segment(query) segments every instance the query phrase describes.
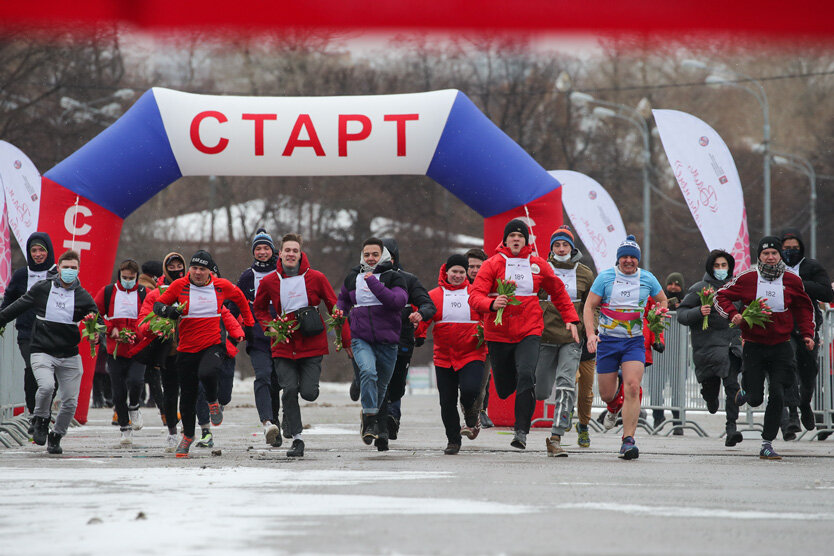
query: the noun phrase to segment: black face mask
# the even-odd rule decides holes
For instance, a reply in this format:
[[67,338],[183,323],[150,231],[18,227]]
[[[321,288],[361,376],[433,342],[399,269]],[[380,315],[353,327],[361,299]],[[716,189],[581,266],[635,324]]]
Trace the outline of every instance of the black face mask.
[[174,280],[181,278],[185,275],[185,271],[186,270],[183,269],[176,271],[170,271],[169,269],[169,273]]
[[793,266],[800,262],[801,259],[800,250],[796,248],[782,250],[782,257],[786,264],[790,266]]

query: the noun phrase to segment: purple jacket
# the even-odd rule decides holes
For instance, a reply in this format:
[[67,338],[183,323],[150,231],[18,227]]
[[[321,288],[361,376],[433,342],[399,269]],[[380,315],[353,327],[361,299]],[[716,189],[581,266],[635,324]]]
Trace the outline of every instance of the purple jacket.
[[345,280],[338,298],[338,307],[348,315],[351,336],[373,343],[398,344],[400,339],[401,323],[401,312],[408,299],[405,281],[399,273],[393,271],[390,263],[383,263],[374,270],[374,275],[366,280],[369,289],[382,304],[374,306],[356,307],[356,279],[360,271],[360,267],[353,268]]

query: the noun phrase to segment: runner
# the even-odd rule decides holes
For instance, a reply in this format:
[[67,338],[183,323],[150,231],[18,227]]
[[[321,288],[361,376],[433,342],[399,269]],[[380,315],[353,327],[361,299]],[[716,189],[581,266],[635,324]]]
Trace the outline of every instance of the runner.
[[[720,315],[730,320],[733,325],[741,329],[743,344],[743,372],[742,387],[747,395],[747,403],[755,408],[762,404],[764,396],[764,381],[768,380],[768,400],[765,412],[760,459],[780,460],[781,456],[771,446],[778,432],[784,405],[784,389],[792,384],[796,364],[790,338],[795,325],[800,332],[805,349],[811,351],[814,347],[814,320],[812,303],[805,291],[799,275],[786,271],[786,266],[781,257],[781,242],[778,237],[768,236],[761,239],[758,245],[758,263],[756,267],[741,273],[716,293],[714,305]],[[753,300],[763,298],[772,311],[771,320],[763,327],[757,325],[750,328],[733,302],[739,301],[746,308]]]
[[[33,441],[40,446],[48,443],[47,450],[49,454],[62,454],[60,441],[67,431],[76,409],[82,373],[81,358],[78,351],[78,345],[81,339],[78,323],[89,314],[98,312],[93,299],[77,280],[81,257],[74,251],[68,250],[58,258],[58,273],[36,283],[20,298],[0,312],[0,328],[30,309],[34,309],[35,321],[32,327],[30,359],[34,376],[38,385],[33,419]],[[61,392],[61,403],[52,431],[49,431],[50,411],[56,379]]]
[[173,282],[154,304],[153,309],[157,315],[168,318],[182,318],[178,327],[177,366],[180,391],[180,412],[182,417],[183,435],[176,452],[176,457],[187,457],[194,439],[198,385],[203,384],[209,404],[212,425],[218,426],[223,422],[222,410],[218,401],[218,374],[224,358],[224,350],[220,327],[220,310],[226,298],[235,303],[243,315],[246,340],[251,341],[254,321],[248,302],[243,294],[234,284],[222,278],[213,278],[210,271],[214,265],[211,255],[203,250],[199,250],[191,257],[188,275]]
[[371,237],[363,243],[359,266],[353,267],[345,280],[338,298],[338,306],[347,315],[350,328],[352,357],[360,369],[361,433],[364,443],[370,445],[373,440],[381,438],[387,441],[387,433],[378,426],[378,413],[394,369],[401,330],[401,312],[408,297],[405,280],[400,274],[394,271],[390,253],[385,249],[382,240]]
[[[144,387],[145,365],[133,358],[133,345],[138,341],[138,315],[146,295],[146,289],[136,283],[139,272],[138,263],[131,258],[120,262],[117,282],[101,288],[94,298],[99,313],[104,319],[107,329],[106,334],[107,368],[110,376],[113,400],[121,433],[120,444],[127,446],[132,444],[132,430],[140,430],[143,426],[143,417],[140,409],[141,395]],[[122,330],[134,334],[134,341],[122,341]]]
[[[161,379],[161,369],[155,362],[145,357],[145,353],[134,358],[145,365],[145,370],[144,381],[148,388],[148,398],[145,404],[146,407],[156,407],[159,411],[163,425],[165,425],[164,400],[164,396]],[[156,284],[158,280],[163,274],[163,266],[161,261],[157,260],[150,260],[143,263],[141,267],[141,272],[137,281],[139,285],[145,287],[146,291],[149,292],[157,287]]]
[[[278,384],[273,364],[269,340],[264,335],[260,322],[256,319],[253,329],[253,344],[245,346],[255,372],[254,392],[255,404],[264,432],[265,441],[269,446],[278,447],[282,446],[281,424],[278,417],[280,409],[280,388],[272,386]],[[272,237],[261,227],[256,233],[252,242],[253,263],[241,275],[237,284],[250,302],[250,308],[256,297],[261,280],[276,270],[277,257]],[[274,309],[270,309],[271,313],[269,320],[275,317]]]
[[[726,422],[725,446],[731,447],[743,441],[743,436],[737,429],[739,406],[745,403],[745,392],[739,388],[738,378],[742,364],[741,331],[736,327],[730,327],[729,322],[712,309],[712,304],[703,305],[699,295],[705,287],[717,291],[730,281],[734,271],[735,261],[731,254],[721,250],[712,250],[706,260],[706,272],[702,280],[691,287],[677,309],[678,322],[690,328],[692,352],[696,378],[701,385],[701,394],[705,401],[709,412],[713,414],[719,410],[719,394],[722,381],[724,385]],[[707,320],[707,329],[703,326],[705,316]]]
[[[565,458],[568,454],[561,445],[561,438],[570,427],[576,394],[576,385],[582,351],[580,342],[576,341],[556,308],[545,291],[540,289],[539,295],[544,324],[536,372],[535,394],[538,400],[551,399],[554,405],[554,413],[551,436],[545,440],[548,456]],[[594,279],[592,270],[580,262],[583,254],[575,247],[573,234],[568,225],[563,225],[553,233],[550,241],[551,247],[548,262],[556,275],[564,284],[577,314],[582,314],[582,308]],[[588,421],[577,426],[580,437],[580,447],[586,438],[589,446]],[[584,332],[581,322],[577,326],[577,332],[581,338]]]
[[[526,440],[536,402],[534,390],[536,365],[538,360],[540,342],[544,326],[537,293],[541,288],[552,297],[555,306],[561,314],[574,341],[579,342],[577,330],[578,317],[565,287],[555,275],[552,268],[544,259],[533,255],[533,248],[529,244],[529,229],[522,220],[514,219],[507,224],[504,230],[502,246],[484,263],[477,276],[469,297],[470,306],[480,313],[484,313],[484,333],[488,346],[496,390],[501,399],[505,399],[515,392],[515,414],[514,435],[511,445],[519,449],[526,449]],[[516,285],[515,297],[522,303],[509,306],[510,296],[497,294],[498,280],[514,281]],[[503,309],[503,324],[495,324],[496,312]]]
[[[484,375],[482,381],[481,390],[477,403],[480,408],[480,413],[479,417],[482,429],[491,428],[494,424],[487,414],[489,395],[489,387],[491,375],[491,368],[489,359],[485,360]],[[467,259],[468,263],[467,270],[467,278],[470,284],[474,284],[475,279],[483,264],[487,258],[486,253],[481,249],[475,248],[467,251],[464,255]]]
[[[52,275],[56,272],[53,246],[49,235],[43,232],[33,232],[27,240],[26,250],[27,266],[15,271],[5,291],[0,310],[4,309],[20,298],[37,282],[47,279],[47,275],[50,270]],[[22,314],[16,319],[15,326],[17,330],[17,341],[19,350],[24,361],[24,389],[26,408],[31,416],[34,412],[38,384],[33,373],[30,360],[31,331],[35,320],[35,310],[29,310]],[[29,435],[32,436],[32,425],[30,421]]]
[[[415,347],[421,346],[424,340],[415,338],[415,328],[421,321],[432,318],[437,310],[424,286],[420,282],[417,276],[402,269],[398,244],[394,238],[383,239],[383,245],[391,253],[393,268],[404,278],[408,298],[401,314],[401,333],[394,370],[383,402],[380,408],[380,417],[379,424],[380,432],[387,433],[389,439],[397,439],[401,418],[401,400],[406,390],[408,370]],[[384,437],[374,442],[381,451],[385,451],[387,442]]]
[[[315,401],[319,395],[319,383],[323,356],[329,353],[327,334],[323,320],[317,308],[323,302],[330,313],[337,302],[336,294],[324,274],[311,268],[307,256],[302,251],[302,238],[296,234],[286,234],[282,239],[279,254],[280,268],[262,278],[254,304],[255,317],[264,326],[273,319],[270,306],[280,315],[290,315],[300,327],[293,332],[286,343],[278,343],[272,347],[272,360],[282,388],[285,421],[293,440],[291,448],[287,452],[287,457],[300,457],[304,455],[305,444],[302,435],[303,428],[298,397],[310,402]],[[348,342],[350,337],[346,325],[342,332],[343,342]]]
[[[481,388],[487,351],[486,344],[479,340],[478,330],[480,315],[470,307],[468,301],[472,286],[467,279],[467,257],[456,254],[449,257],[445,264],[441,266],[438,279],[438,287],[428,292],[437,310],[433,317],[422,321],[417,330],[417,337],[425,338],[430,324],[434,323],[433,333],[434,351],[433,357],[442,416],[448,442],[444,451],[445,455],[455,455],[461,450],[462,435],[474,441],[480,431],[480,407],[477,403]],[[462,429],[457,405],[459,392],[464,415],[464,425]]]
[[[597,377],[600,396],[609,406],[605,421],[606,430],[612,429],[622,409],[623,435],[619,457],[627,460],[639,458],[639,452],[634,439],[640,411],[641,384],[645,361],[645,349],[643,331],[643,309],[650,296],[662,307],[666,307],[666,297],[657,279],[648,271],[638,268],[641,252],[633,235],[629,235],[617,248],[617,266],[602,272],[596,278],[586,301],[583,313],[589,353],[597,353]],[[599,335],[595,327],[595,313],[599,308]],[[618,373],[622,368],[622,383],[618,383]]]

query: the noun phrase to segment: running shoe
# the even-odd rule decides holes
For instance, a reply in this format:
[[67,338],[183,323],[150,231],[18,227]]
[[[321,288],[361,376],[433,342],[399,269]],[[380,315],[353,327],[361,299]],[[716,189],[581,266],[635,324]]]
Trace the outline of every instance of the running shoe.
[[294,439],[291,448],[288,450],[287,455],[289,457],[303,457],[305,444],[304,444],[303,440],[299,439]]
[[513,439],[511,442],[511,446],[522,450],[526,449],[526,445],[527,441],[526,442],[527,433],[519,430],[515,430],[514,433]]
[[165,452],[172,453],[176,451],[178,445],[178,441],[177,434],[169,434],[167,436]]
[[748,398],[746,393],[743,389],[739,389],[735,395],[734,400],[737,406],[740,407],[747,403]]
[[465,425],[461,428],[460,434],[464,437],[468,438],[469,440],[473,440],[477,438],[481,429],[480,422],[474,426],[470,427]]
[[578,438],[578,446],[584,448],[590,447],[590,438],[588,425],[583,425],[581,423],[577,424]]
[[619,454],[619,458],[626,460],[638,459],[639,455],[639,451],[636,445],[634,440],[632,436],[628,436],[623,438],[622,445]]
[[210,448],[214,447],[213,438],[213,434],[208,430],[204,430],[203,434],[199,441],[197,441],[196,446],[202,448]]
[[607,411],[604,418],[603,423],[603,427],[605,431],[610,430],[614,428],[620,415],[620,411],[616,412]]
[[111,425],[116,426],[118,426],[119,425],[118,420],[118,416],[116,411],[114,410],[113,416],[111,421]]
[[461,446],[461,444],[449,442],[444,450],[444,455],[455,455],[459,453]]
[[767,442],[762,444],[759,457],[765,460],[781,460],[782,456],[777,453],[773,448],[770,442]]
[[54,432],[50,431],[48,434],[47,445],[47,452],[50,454],[62,454],[63,452],[60,442],[62,435],[58,434]]
[[486,411],[481,411],[479,417],[482,428],[490,428],[494,427],[494,423],[489,417]]
[[143,426],[143,417],[138,405],[134,408],[128,408],[128,412],[130,423],[134,431],[135,430],[141,430]]
[[743,437],[742,433],[737,431],[734,427],[732,428],[728,427],[726,430],[725,445],[727,447],[732,447],[742,442],[743,441]]
[[223,411],[219,403],[215,401],[215,403],[208,403],[210,415],[210,419],[213,426],[221,426],[223,419]]
[[31,422],[33,425],[33,431],[32,438],[34,443],[41,446],[46,445],[48,437],[50,420],[48,418],[33,416]]
[[561,446],[561,437],[557,435],[552,435],[546,439],[546,443],[547,453],[549,457],[567,457],[568,453]]
[[121,434],[120,441],[121,446],[129,446],[133,444],[132,437],[132,428],[129,426],[120,429]]
[[191,445],[194,441],[194,438],[183,435],[179,444],[176,449],[176,458],[185,458],[189,457],[189,450]]
[[266,443],[271,446],[275,446],[279,446],[280,446],[282,442],[281,437],[281,432],[278,426],[268,421],[264,426],[264,434]]

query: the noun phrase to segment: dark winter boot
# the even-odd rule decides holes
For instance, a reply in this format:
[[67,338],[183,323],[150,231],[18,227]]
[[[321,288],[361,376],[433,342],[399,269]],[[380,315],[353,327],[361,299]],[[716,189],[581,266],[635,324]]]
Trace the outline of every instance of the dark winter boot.
[[378,420],[378,415],[363,414],[362,419],[362,437],[363,441],[366,445],[370,445],[375,440],[380,437],[379,436],[377,420]]
[[49,454],[62,454],[63,451],[60,445],[60,441],[63,436],[53,432],[48,432],[48,441],[47,450]]
[[46,444],[49,431],[49,424],[50,422],[48,418],[35,416],[32,418],[33,428],[33,433],[32,437],[35,444],[42,446]]
[[742,433],[738,432],[736,428],[736,424],[727,422],[726,428],[725,447],[732,447],[742,442],[743,441],[743,437]]

